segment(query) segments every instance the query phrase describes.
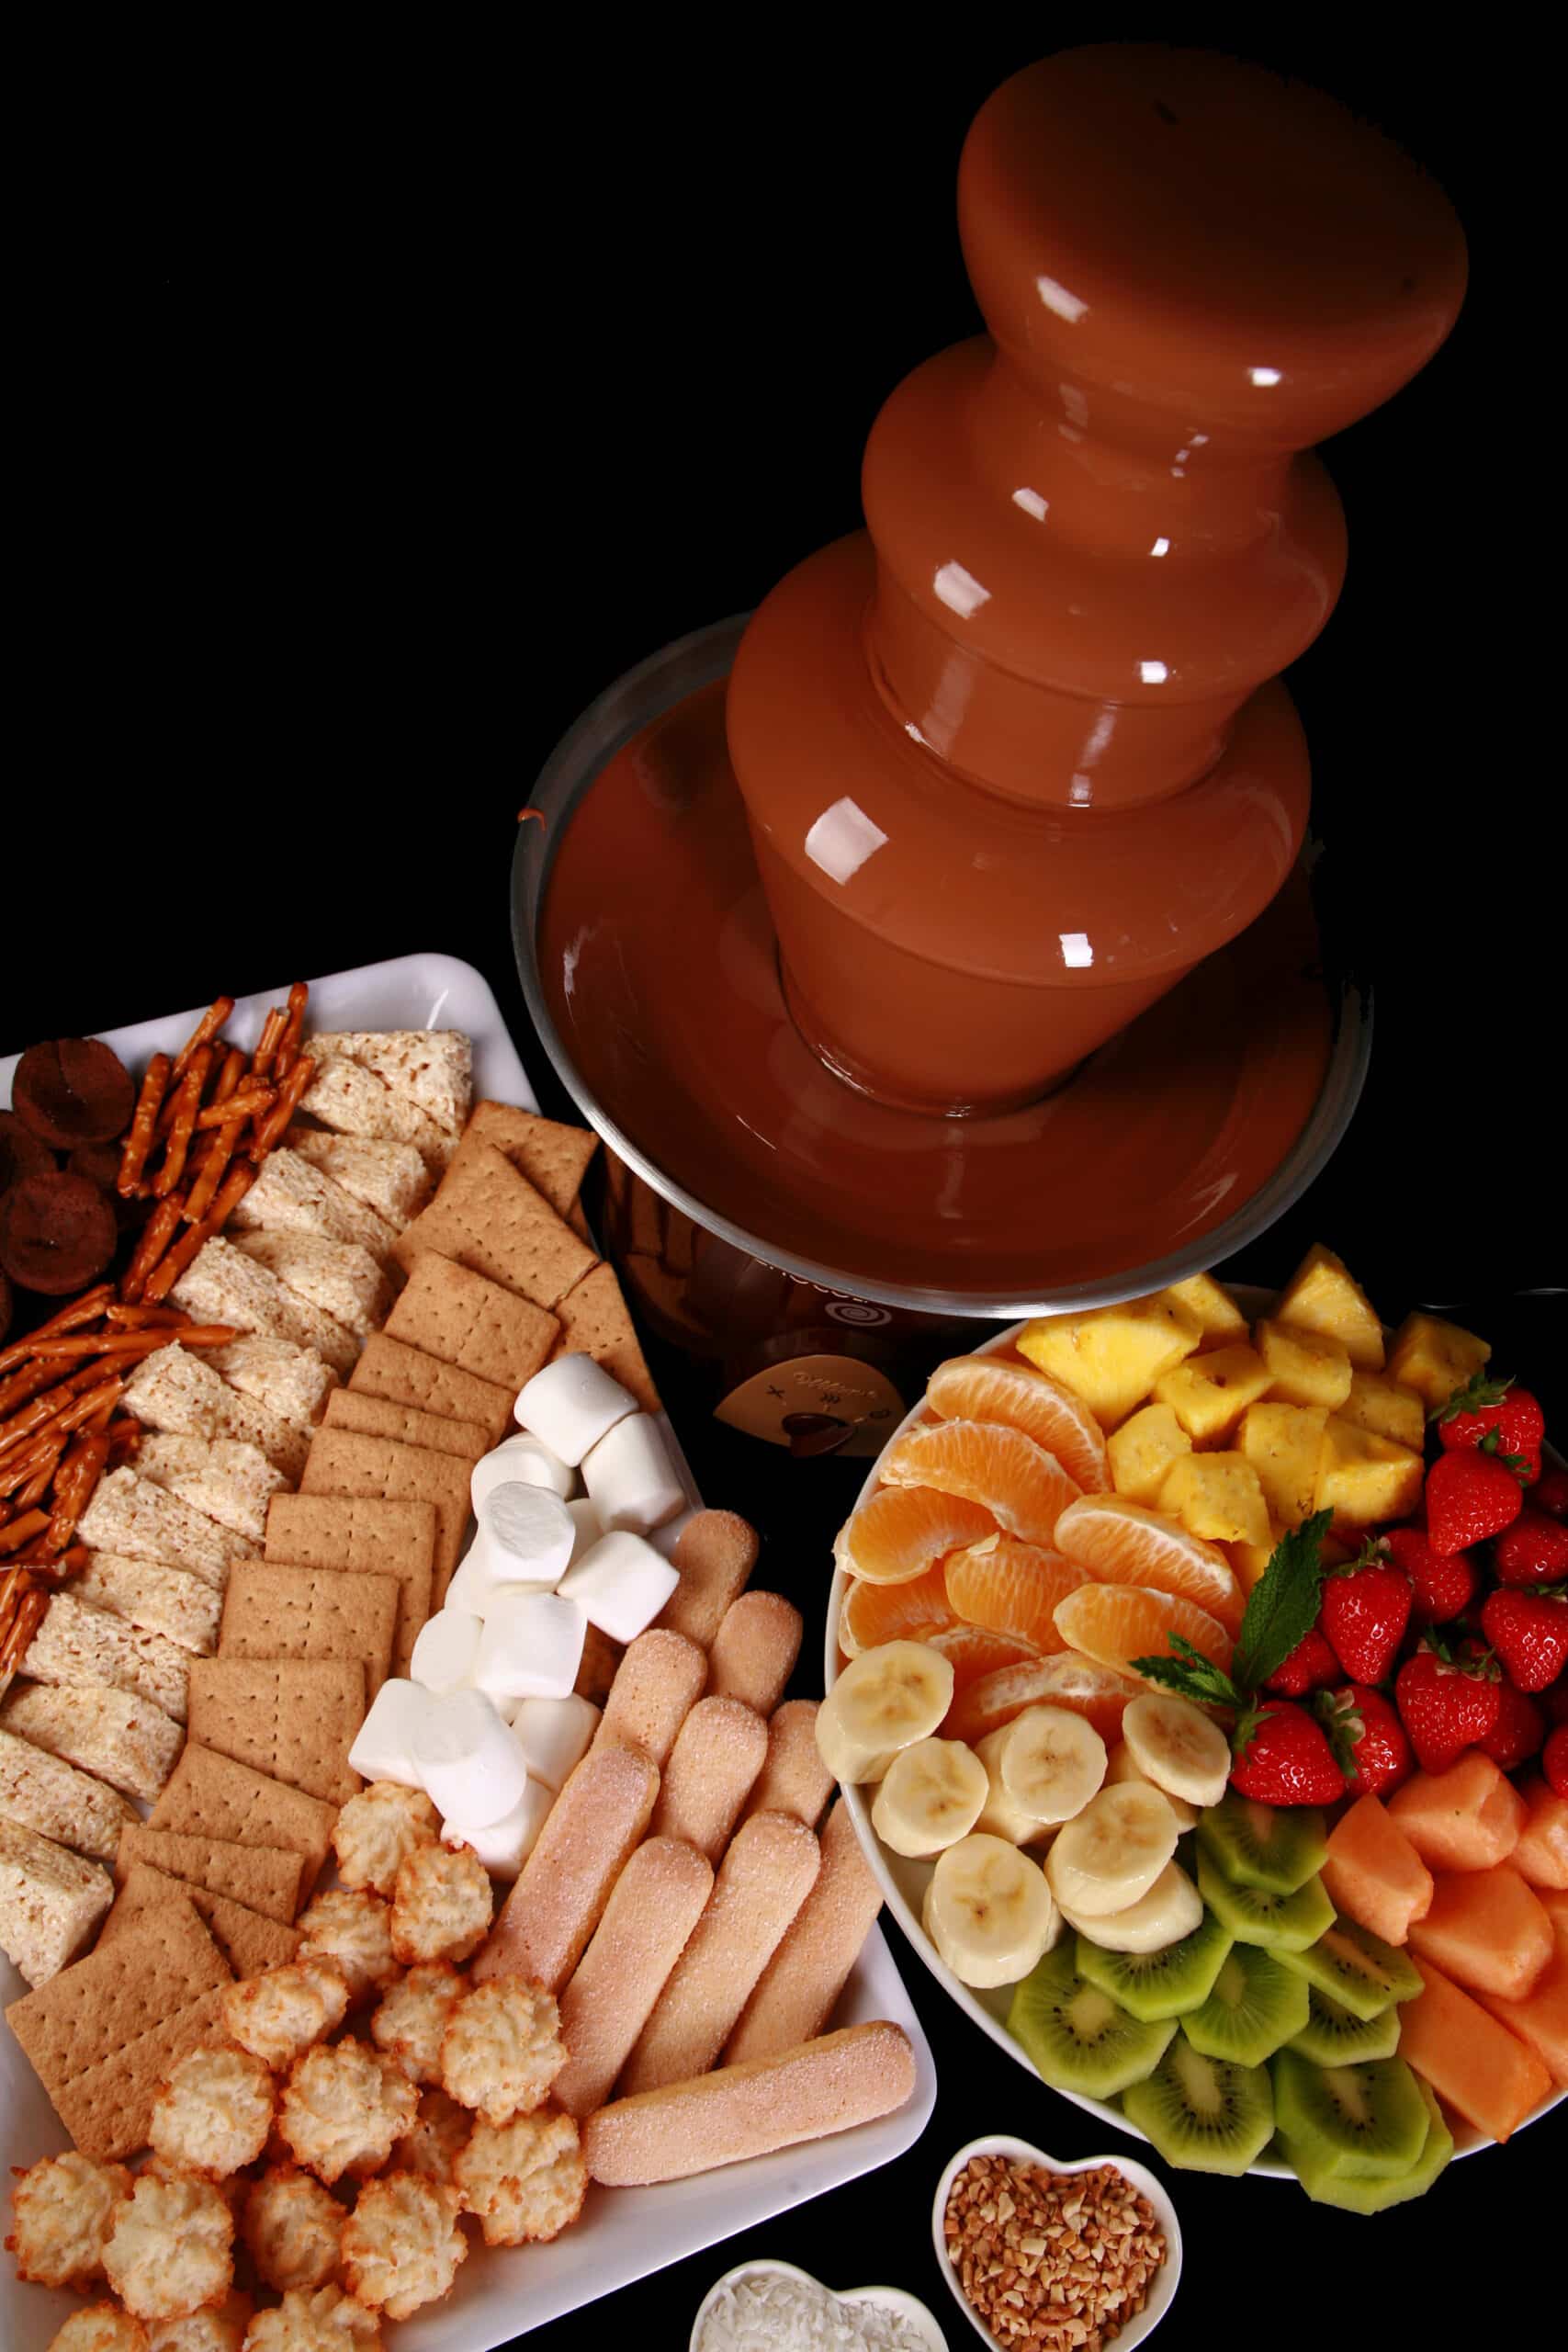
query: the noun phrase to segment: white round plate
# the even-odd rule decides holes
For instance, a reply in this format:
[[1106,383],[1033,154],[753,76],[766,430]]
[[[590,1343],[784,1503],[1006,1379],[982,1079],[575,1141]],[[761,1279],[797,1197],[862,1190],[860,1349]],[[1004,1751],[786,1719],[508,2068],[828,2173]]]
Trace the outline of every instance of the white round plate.
[[872,2303],[893,2312],[921,2335],[931,2352],[947,2352],[946,2337],[928,2305],[906,2290],[879,2284],[847,2290],[830,2289],[800,2267],[783,2261],[758,2258],[738,2265],[716,2280],[705,2295],[694,2319],[690,2342],[693,2352],[696,2352],[703,2322],[718,2296],[727,2289],[750,2278],[765,2276],[789,2278],[832,2295],[840,2304]]

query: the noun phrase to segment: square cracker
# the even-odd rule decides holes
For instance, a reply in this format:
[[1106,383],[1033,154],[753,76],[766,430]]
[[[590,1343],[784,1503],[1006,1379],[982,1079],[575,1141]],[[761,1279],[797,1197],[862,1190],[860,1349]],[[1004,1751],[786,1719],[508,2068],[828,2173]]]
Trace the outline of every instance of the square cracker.
[[433,1505],[437,1518],[430,1606],[439,1610],[457,1563],[470,1518],[470,1466],[459,1457],[437,1453],[339,1429],[321,1428],[313,1438],[301,1490],[302,1494],[389,1500],[419,1500]]
[[476,1422],[483,1428],[491,1443],[497,1442],[512,1422],[514,1396],[511,1390],[477,1376],[381,1333],[367,1342],[348,1385],[351,1393],[377,1397],[452,1419]]
[[358,1658],[365,1671],[367,1702],[372,1700],[389,1671],[401,1589],[396,1577],[367,1572],[345,1572],[246,1562],[234,1570],[225,1600],[218,1653],[222,1657],[332,1659]]
[[328,1401],[325,1424],[457,1456],[473,1463],[488,1451],[491,1442],[488,1430],[476,1421],[451,1419],[349,1388],[338,1388]]
[[561,1217],[570,1218],[588,1167],[599,1144],[593,1131],[548,1120],[538,1114],[491,1100],[481,1100],[474,1107],[457,1156],[460,1159],[472,1144],[485,1143],[501,1151]]
[[337,1808],[192,1740],[186,1746],[150,1817],[149,1826],[240,1844],[292,1849],[302,1857],[300,1900],[309,1895],[324,1863]]
[[250,1978],[292,1960],[300,1938],[295,1928],[251,1910],[231,1898],[169,1876],[150,1864],[139,1861],[130,1869],[99,1935],[97,1950],[126,1930],[147,1911],[183,1895],[203,1919],[236,1978]]
[[133,1868],[142,1863],[162,1874],[231,1900],[252,1911],[287,1925],[294,1919],[302,1903],[305,1858],[299,1849],[231,1841],[223,1838],[154,1828],[137,1821],[122,1830],[114,1867],[117,1882],[122,1883]]
[[269,1514],[265,1556],[268,1565],[320,1567],[341,1572],[366,1572],[396,1577],[402,1589],[394,1634],[392,1672],[405,1676],[415,1639],[431,1611],[438,1521],[434,1504],[424,1500],[388,1501],[380,1498],[312,1494],[276,1498]]
[[329,1804],[343,1804],[360,1789],[360,1778],[349,1768],[346,1756],[367,1712],[365,1671],[359,1659],[237,1658],[222,1657],[193,1664],[190,1735],[204,1745]]
[[427,1251],[416,1259],[407,1287],[386,1320],[386,1336],[413,1346],[515,1393],[548,1358],[560,1329],[556,1316],[446,1256]]
[[5,2014],[66,2129],[82,2153],[103,2161],[122,2160],[146,2145],[152,2108],[161,2086],[181,2058],[206,2041],[221,2039],[219,2004],[232,1973],[206,1925],[184,1893],[142,1913],[103,1951],[96,1951],[8,2007]]
[[600,1262],[558,1305],[560,1332],[550,1359],[571,1352],[588,1353],[635,1396],[644,1411],[659,1412],[660,1401],[616,1275],[608,1262]]
[[395,1249],[400,1262],[411,1271],[418,1255],[432,1249],[548,1309],[592,1266],[595,1253],[575,1236],[541,1193],[491,1145],[479,1141],[460,1150],[429,1205],[400,1236]]

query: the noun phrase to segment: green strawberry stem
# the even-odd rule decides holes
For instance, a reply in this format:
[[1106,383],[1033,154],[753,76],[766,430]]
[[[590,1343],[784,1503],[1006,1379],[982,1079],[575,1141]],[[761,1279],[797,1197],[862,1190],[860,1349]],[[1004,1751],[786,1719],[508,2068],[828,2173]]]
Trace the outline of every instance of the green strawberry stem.
[[1489,1377],[1483,1370],[1478,1370],[1450,1394],[1445,1403],[1434,1408],[1427,1416],[1429,1421],[1445,1423],[1461,1413],[1476,1412],[1501,1404],[1514,1383],[1514,1376]]
[[1324,1574],[1320,1547],[1333,1519],[1326,1510],[1314,1515],[1282,1538],[1248,1600],[1228,1675],[1179,1634],[1168,1634],[1169,1655],[1132,1659],[1133,1670],[1191,1703],[1234,1710],[1238,1717],[1232,1747],[1242,1757],[1263,1715],[1255,1702],[1258,1692],[1316,1623]]

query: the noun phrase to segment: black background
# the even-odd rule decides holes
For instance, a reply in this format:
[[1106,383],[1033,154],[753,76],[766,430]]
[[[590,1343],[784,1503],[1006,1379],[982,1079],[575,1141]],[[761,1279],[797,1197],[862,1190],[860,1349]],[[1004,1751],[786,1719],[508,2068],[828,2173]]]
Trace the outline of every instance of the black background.
[[[882,397],[919,357],[978,326],[959,263],[951,192],[964,128],[992,85],[1046,48],[1148,28],[1100,17],[979,11],[938,28],[879,11],[823,20],[558,24],[512,48],[441,46],[378,22],[362,53],[128,51],[123,94],[98,89],[92,130],[69,114],[23,208],[30,270],[15,324],[13,750],[0,834],[6,933],[0,1041],[8,1048],[425,947],[468,957],[491,980],[547,1109],[567,1107],[528,1035],[508,944],[506,880],[515,815],[547,750],[595,691],[662,642],[755,601],[793,560],[856,522],[859,448]],[[1518,1295],[1562,1280],[1562,832],[1550,626],[1561,505],[1547,354],[1557,339],[1553,272],[1543,270],[1533,63],[1495,26],[1416,48],[1358,14],[1301,36],[1183,20],[1179,36],[1239,50],[1327,86],[1408,145],[1447,187],[1471,237],[1472,291],[1453,339],[1413,387],[1325,452],[1349,513],[1351,567],[1339,611],[1292,676],[1314,750],[1316,822],[1358,876],[1360,934],[1379,990],[1373,1072],[1350,1136],[1306,1200],[1229,1271],[1271,1282],[1320,1234],[1359,1268],[1384,1312],[1461,1301],[1564,1421],[1561,1301]],[[1540,2324],[1568,2129],[1560,2115],[1509,2152],[1466,2164],[1423,2203],[1366,2223],[1312,2207],[1292,2188],[1176,2177],[1189,2268],[1165,2344],[1297,2324],[1305,2284],[1369,2340],[1407,2324],[1445,2345]],[[771,2251],[840,2282],[890,2278],[927,2296],[955,2344],[968,2339],[929,2252],[929,2199],[945,2156],[976,2132],[1011,2128],[1076,2155],[1109,2135],[1031,2081],[962,2021],[898,1945],[942,2075],[936,2119],[900,2164],[547,2329],[536,2342],[681,2346],[705,2286],[729,2262]],[[658,1366],[706,1494],[759,1521],[765,1578],[800,1600],[811,1626],[798,1688],[809,1690],[831,1537],[856,1482],[849,1464],[793,1465],[715,1427],[663,1357]]]

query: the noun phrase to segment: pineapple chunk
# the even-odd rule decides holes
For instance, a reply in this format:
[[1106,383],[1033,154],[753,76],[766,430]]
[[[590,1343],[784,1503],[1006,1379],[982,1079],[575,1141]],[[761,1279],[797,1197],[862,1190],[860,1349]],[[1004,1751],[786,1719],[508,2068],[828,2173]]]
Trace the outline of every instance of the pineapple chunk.
[[1192,1451],[1191,1442],[1168,1403],[1151,1403],[1132,1415],[1108,1440],[1107,1453],[1114,1491],[1147,1508],[1156,1507],[1166,1476],[1175,1459]]
[[1415,1313],[1408,1315],[1395,1335],[1388,1363],[1390,1377],[1417,1392],[1430,1412],[1439,1410],[1454,1391],[1484,1365],[1492,1353],[1489,1343],[1459,1327],[1430,1315]]
[[1194,1351],[1202,1339],[1201,1325],[1190,1309],[1162,1295],[1076,1314],[1037,1319],[1027,1327],[1016,1343],[1026,1359],[1084,1398],[1107,1430],[1115,1428],[1147,1396],[1156,1378]]
[[1280,1536],[1280,1531],[1271,1529],[1268,1540],[1261,1544],[1235,1541],[1223,1542],[1220,1548],[1229,1561],[1244,1596],[1248,1595],[1266,1571]]
[[1303,1406],[1321,1406],[1332,1412],[1349,1396],[1352,1375],[1351,1361],[1343,1344],[1333,1337],[1271,1320],[1259,1321],[1255,1333],[1258,1351],[1269,1374],[1269,1392],[1277,1400]]
[[1333,1414],[1325,1428],[1314,1507],[1332,1509],[1337,1523],[1359,1527],[1405,1517],[1420,1503],[1424,1469],[1421,1454]]
[[1247,1340],[1247,1319],[1229,1294],[1209,1273],[1200,1273],[1169,1287],[1165,1295],[1198,1317],[1205,1341],[1214,1343]]
[[1228,1346],[1193,1356],[1160,1376],[1155,1385],[1155,1397],[1171,1408],[1184,1430],[1199,1444],[1220,1439],[1233,1427],[1247,1405],[1267,1391],[1272,1374],[1251,1346]]
[[1313,1244],[1279,1301],[1278,1320],[1338,1340],[1353,1363],[1371,1371],[1381,1370],[1385,1363],[1382,1324],[1368,1298],[1340,1260],[1322,1244]]
[[1340,1417],[1420,1453],[1425,1441],[1424,1398],[1416,1391],[1382,1374],[1354,1369],[1348,1397],[1339,1408]]
[[1315,1505],[1317,1474],[1327,1415],[1325,1407],[1303,1407],[1286,1402],[1257,1402],[1249,1405],[1241,1420],[1240,1453],[1254,1465],[1275,1524],[1292,1529],[1312,1514]]
[[1243,1455],[1234,1453],[1192,1453],[1177,1461],[1168,1472],[1160,1497],[1160,1509],[1179,1518],[1190,1533],[1211,1541],[1264,1544],[1269,1540],[1270,1521],[1264,1492],[1256,1469]]

